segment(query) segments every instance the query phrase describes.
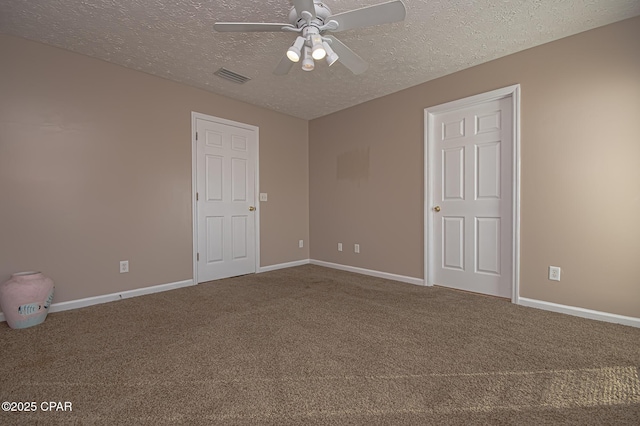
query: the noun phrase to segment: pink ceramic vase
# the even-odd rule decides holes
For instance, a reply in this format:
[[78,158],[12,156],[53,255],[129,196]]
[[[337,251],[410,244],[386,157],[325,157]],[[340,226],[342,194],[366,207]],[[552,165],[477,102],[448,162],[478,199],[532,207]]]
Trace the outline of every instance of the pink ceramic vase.
[[52,280],[39,272],[22,272],[13,274],[11,278],[0,286],[0,308],[4,314],[6,321],[11,328],[18,329],[30,327],[42,323],[46,317],[53,298],[54,290],[54,284]]

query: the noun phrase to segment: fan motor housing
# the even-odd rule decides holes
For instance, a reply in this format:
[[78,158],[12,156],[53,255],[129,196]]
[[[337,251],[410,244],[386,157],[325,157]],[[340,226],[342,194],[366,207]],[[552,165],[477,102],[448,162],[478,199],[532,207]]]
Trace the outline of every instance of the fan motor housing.
[[[314,2],[314,5],[316,16],[312,21],[312,24],[316,24],[317,26],[321,26],[325,24],[326,19],[332,15],[331,11],[324,3],[318,2]],[[303,18],[298,16],[297,12],[294,7],[292,7],[289,16],[289,22],[298,28],[304,27],[307,23]]]

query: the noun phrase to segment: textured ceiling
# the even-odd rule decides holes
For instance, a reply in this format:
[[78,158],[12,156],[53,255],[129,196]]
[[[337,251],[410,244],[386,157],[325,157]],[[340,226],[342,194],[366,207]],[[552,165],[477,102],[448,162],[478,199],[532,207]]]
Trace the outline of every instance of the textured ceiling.
[[[324,61],[317,62],[315,71],[303,72],[297,63],[286,76],[273,76],[272,71],[295,38],[293,33],[215,33],[211,25],[217,21],[286,22],[290,7],[289,0],[221,0],[207,1],[185,0],[4,0],[0,2],[0,32],[23,37],[91,56],[305,119],[312,119],[500,57],[531,47],[640,14],[640,0],[403,0],[407,9],[407,19],[403,22],[341,32],[335,35],[369,63],[368,71],[360,75],[354,75],[339,63],[329,68]],[[334,14],[387,0],[325,0]],[[247,84],[239,85],[222,79],[212,74],[221,66],[251,78]]]

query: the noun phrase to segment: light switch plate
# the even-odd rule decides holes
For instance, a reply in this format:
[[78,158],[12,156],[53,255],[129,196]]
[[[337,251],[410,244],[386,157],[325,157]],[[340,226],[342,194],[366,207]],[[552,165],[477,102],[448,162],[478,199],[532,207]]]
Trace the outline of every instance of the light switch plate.
[[262,202],[266,202],[268,199],[267,193],[260,193],[259,196],[259,200]]

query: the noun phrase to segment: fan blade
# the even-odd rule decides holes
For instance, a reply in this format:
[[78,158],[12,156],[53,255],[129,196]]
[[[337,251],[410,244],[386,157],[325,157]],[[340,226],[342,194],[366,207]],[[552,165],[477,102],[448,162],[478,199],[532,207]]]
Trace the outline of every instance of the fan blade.
[[368,68],[368,64],[360,57],[348,47],[336,38],[332,36],[327,36],[332,42],[331,47],[339,57],[339,61],[346,67],[352,71],[356,75],[363,73]]
[[273,74],[278,75],[285,75],[289,72],[292,67],[294,63],[290,60],[289,59],[286,54],[285,54],[276,67],[273,72]]
[[290,31],[289,28],[296,30],[296,27],[289,24],[277,23],[253,23],[231,22],[218,22],[213,25],[214,30],[220,32],[271,32]]
[[316,16],[316,14],[313,0],[293,0],[293,4],[297,14],[298,18],[302,18],[302,12],[305,11],[309,12],[311,15],[311,19],[314,19]]
[[338,22],[338,28],[335,32],[345,31],[351,29],[401,21],[405,19],[406,13],[405,7],[401,0],[395,0],[389,2],[370,6],[330,16],[327,20],[334,20]]

